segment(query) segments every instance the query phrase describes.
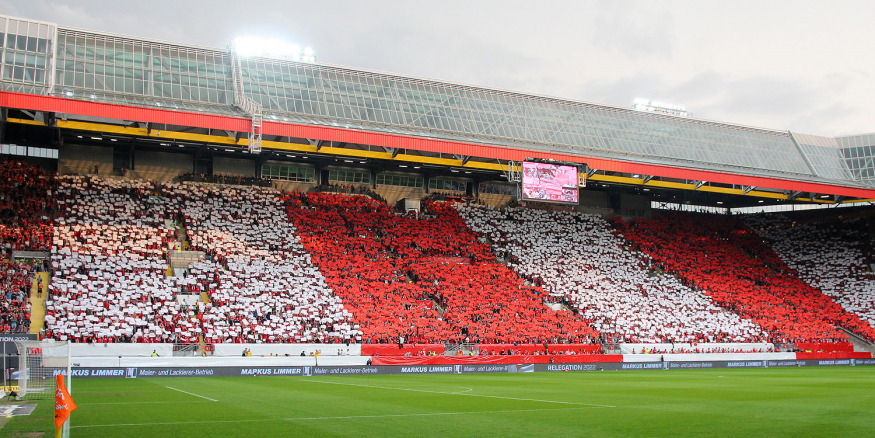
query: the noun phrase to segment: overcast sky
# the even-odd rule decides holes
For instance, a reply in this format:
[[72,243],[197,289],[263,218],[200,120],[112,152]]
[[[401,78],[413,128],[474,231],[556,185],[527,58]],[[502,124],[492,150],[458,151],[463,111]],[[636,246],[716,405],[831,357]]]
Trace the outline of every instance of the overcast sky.
[[197,2],[156,0],[138,3],[113,0],[87,0],[65,1],[29,0],[9,2],[0,7],[0,13],[99,31],[220,48],[240,35],[268,36],[315,48],[318,62],[627,107],[636,96],[685,106],[697,117],[763,127],[832,136],[875,132],[875,0],[808,1],[732,0],[590,1],[446,0],[437,2],[372,0],[318,1],[201,0]]

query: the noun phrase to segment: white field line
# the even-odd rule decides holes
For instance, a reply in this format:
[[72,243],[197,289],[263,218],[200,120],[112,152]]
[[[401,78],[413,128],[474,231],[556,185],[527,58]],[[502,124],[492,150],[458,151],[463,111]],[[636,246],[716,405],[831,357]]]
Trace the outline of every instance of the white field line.
[[208,397],[207,397],[189,392],[175,388],[168,386],[166,386],[166,388],[180,392],[194,396],[208,400],[215,402],[219,401]]
[[530,401],[548,403],[585,406],[593,407],[614,408],[617,406],[609,405],[571,402],[548,400],[521,398],[501,396],[472,394],[461,392],[453,392],[435,391],[407,388],[387,387],[349,383],[333,382],[309,379],[303,379],[307,382],[364,387],[382,389],[405,391],[420,392],[451,395],[488,398],[493,398],[520,401]]
[[141,401],[119,402],[106,402],[84,403],[77,403],[77,406],[109,405],[117,405],[140,404],[158,404],[181,403],[206,403],[209,401],[195,401],[187,400],[183,401]]
[[527,409],[481,411],[446,412],[426,413],[397,414],[375,415],[343,416],[303,417],[296,417],[269,419],[214,420],[210,421],[170,422],[136,423],[105,424],[87,425],[71,425],[70,428],[132,427],[141,426],[176,425],[205,424],[232,423],[245,423],[279,421],[313,421],[347,419],[360,419],[383,418],[439,416],[488,414],[501,413],[531,412],[548,411],[578,410],[591,408],[594,406],[578,406],[580,407],[558,408]]

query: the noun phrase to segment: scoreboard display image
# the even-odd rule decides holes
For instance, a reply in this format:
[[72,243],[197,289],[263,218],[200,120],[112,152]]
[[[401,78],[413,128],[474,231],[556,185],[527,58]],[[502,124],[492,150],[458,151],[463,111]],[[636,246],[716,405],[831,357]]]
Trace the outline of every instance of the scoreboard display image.
[[578,177],[578,168],[574,166],[532,162],[522,162],[522,200],[577,204],[579,200]]

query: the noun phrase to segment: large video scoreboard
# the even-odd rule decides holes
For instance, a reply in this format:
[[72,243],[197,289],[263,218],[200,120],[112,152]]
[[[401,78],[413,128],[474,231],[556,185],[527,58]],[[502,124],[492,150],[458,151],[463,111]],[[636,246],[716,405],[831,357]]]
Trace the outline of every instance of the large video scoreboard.
[[525,200],[573,204],[577,204],[579,200],[579,187],[578,170],[577,166],[558,164],[523,161],[522,166],[522,199]]

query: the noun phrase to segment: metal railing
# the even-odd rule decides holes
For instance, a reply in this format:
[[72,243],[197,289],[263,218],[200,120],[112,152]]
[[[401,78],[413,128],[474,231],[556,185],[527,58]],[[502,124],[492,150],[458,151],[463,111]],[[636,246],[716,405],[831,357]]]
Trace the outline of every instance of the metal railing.
[[444,343],[445,348],[444,355],[450,356],[465,355],[470,355],[472,352],[477,355],[478,351],[476,344],[472,343]]
[[213,355],[213,351],[206,344],[195,343],[191,344],[173,344],[173,357],[188,357],[211,356]]

